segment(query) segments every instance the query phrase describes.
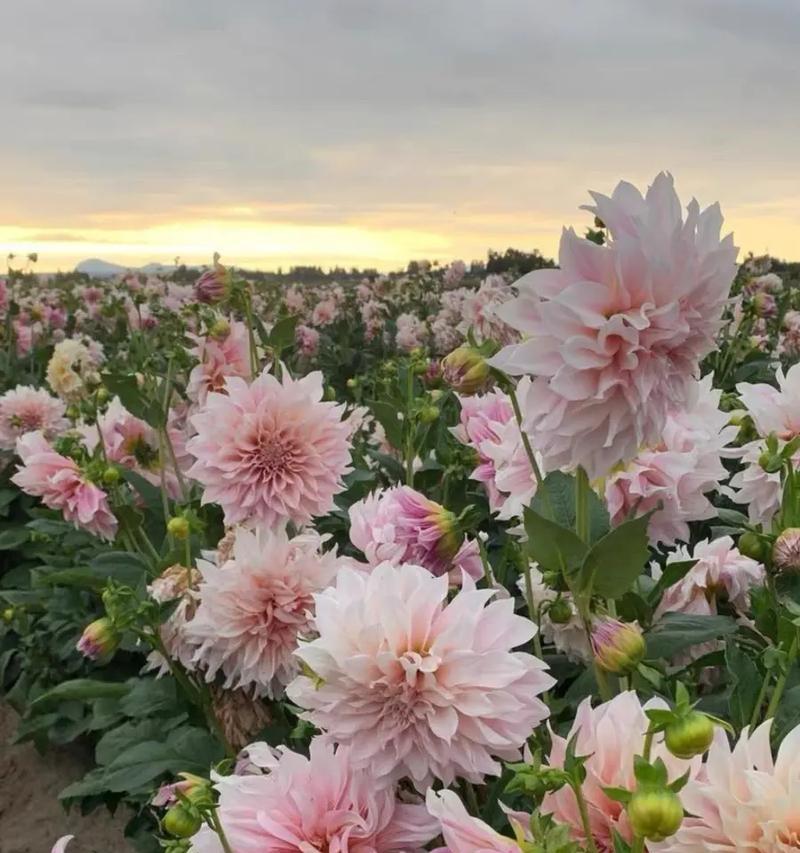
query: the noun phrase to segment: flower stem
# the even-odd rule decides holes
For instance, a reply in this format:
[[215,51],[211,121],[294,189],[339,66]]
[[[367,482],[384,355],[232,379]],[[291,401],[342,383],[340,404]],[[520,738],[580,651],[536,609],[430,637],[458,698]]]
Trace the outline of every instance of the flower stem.
[[576,471],[575,511],[576,513],[576,533],[581,540],[588,543],[590,535],[590,525],[588,505],[590,488],[587,474],[581,465]]
[[209,821],[211,826],[218,836],[220,843],[225,853],[234,853],[227,838],[216,808],[212,809],[209,815]]
[[549,495],[544,485],[544,478],[536,458],[528,436],[523,427],[523,417],[515,391],[514,387],[509,382],[508,389],[508,393],[520,433],[523,445],[529,460],[534,475],[537,483],[537,489],[541,491],[549,519],[554,519],[554,515]]
[[414,475],[414,460],[415,456],[414,437],[414,422],[412,413],[414,400],[414,374],[410,364],[407,367],[407,394],[405,420],[405,431],[406,429],[405,447],[406,485],[413,487]]
[[591,853],[597,853],[597,848],[593,836],[590,823],[587,804],[582,791],[580,782],[572,782],[571,787],[575,796],[577,803],[584,832],[586,838],[587,850]]
[[785,688],[789,672],[798,656],[800,633],[796,632],[788,652],[786,665],[777,681],[765,716],[765,721],[773,718],[776,712]]

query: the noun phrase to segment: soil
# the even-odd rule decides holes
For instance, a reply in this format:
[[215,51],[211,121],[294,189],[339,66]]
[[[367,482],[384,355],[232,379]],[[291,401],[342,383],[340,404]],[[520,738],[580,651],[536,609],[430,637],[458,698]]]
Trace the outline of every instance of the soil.
[[134,849],[122,838],[126,817],[121,811],[113,816],[101,808],[83,817],[75,807],[67,814],[58,800],[58,793],[70,783],[80,778],[91,766],[91,754],[79,746],[52,748],[42,757],[30,743],[10,745],[17,723],[17,716],[13,710],[0,703],[0,853],[49,853],[57,838],[71,833],[75,838],[68,848],[68,853],[130,853]]

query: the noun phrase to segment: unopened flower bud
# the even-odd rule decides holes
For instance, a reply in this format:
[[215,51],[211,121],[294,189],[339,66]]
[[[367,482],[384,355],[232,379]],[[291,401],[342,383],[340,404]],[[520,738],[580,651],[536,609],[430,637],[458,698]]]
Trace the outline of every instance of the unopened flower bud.
[[324,390],[324,399],[327,401],[331,401],[336,400],[336,393],[335,389],[331,386],[326,386]]
[[440,417],[440,411],[438,407],[434,406],[424,406],[419,414],[419,420],[424,424],[430,424],[435,422]]
[[789,574],[800,573],[800,528],[787,528],[778,537],[773,546],[772,555],[773,564],[777,571]]
[[84,630],[76,646],[77,650],[83,655],[91,660],[102,661],[110,658],[119,645],[120,641],[120,635],[109,618],[103,617],[89,624]]
[[756,314],[760,317],[764,318],[777,316],[777,304],[774,296],[763,291],[756,294],[753,300],[753,304]]
[[627,806],[627,813],[630,825],[635,835],[651,841],[659,842],[673,835],[680,828],[684,815],[683,807],[678,796],[667,788],[644,788],[635,792]]
[[442,378],[442,370],[440,361],[433,359],[427,363],[426,369],[422,377],[422,381],[427,388],[436,388],[441,384]]
[[15,611],[13,607],[6,607],[2,612],[2,619],[6,624],[10,624],[13,620],[15,615]]
[[66,408],[66,415],[69,419],[73,421],[77,420],[80,416],[80,408],[76,405],[72,404]]
[[665,731],[665,743],[669,751],[678,758],[689,759],[705,753],[711,745],[714,735],[714,724],[708,716],[698,711],[691,711],[683,718],[668,725]]
[[780,471],[783,466],[783,457],[778,453],[770,453],[769,451],[765,451],[760,454],[758,461],[761,468],[767,473],[776,473]]
[[96,394],[96,399],[99,404],[103,404],[108,401],[109,397],[109,393],[107,387],[102,386],[97,389]]
[[357,388],[359,384],[357,377],[352,377],[347,380],[346,384],[348,388],[352,390]]
[[231,329],[229,321],[223,318],[220,318],[215,321],[209,330],[209,336],[216,340],[224,340],[229,336]]
[[767,546],[763,539],[755,533],[751,531],[745,531],[739,538],[737,545],[739,552],[743,555],[763,563],[767,553]]
[[166,813],[162,821],[162,825],[165,831],[174,837],[183,838],[187,838],[196,834],[202,824],[202,820],[199,814],[195,813],[190,810],[182,803],[178,803],[170,808]]
[[453,351],[441,361],[442,375],[445,382],[458,392],[467,395],[472,395],[482,390],[487,384],[490,374],[490,368],[483,355],[476,349],[467,345],[462,345]]
[[565,599],[560,597],[554,600],[547,611],[547,614],[551,622],[555,624],[566,624],[572,619],[573,615],[572,605]]
[[204,272],[194,284],[194,297],[200,302],[207,304],[214,304],[223,300],[228,294],[230,287],[229,275],[223,265],[215,263],[214,267]]
[[104,484],[110,486],[114,485],[120,481],[121,475],[118,469],[112,466],[109,466],[103,471],[102,480]]
[[180,540],[184,540],[189,536],[190,530],[190,525],[188,520],[181,516],[177,516],[170,519],[167,525],[168,533],[175,538]]
[[612,618],[597,619],[592,626],[591,643],[596,662],[603,670],[615,674],[626,674],[635,669],[644,656],[645,650],[645,643],[641,630],[633,623],[624,623]]

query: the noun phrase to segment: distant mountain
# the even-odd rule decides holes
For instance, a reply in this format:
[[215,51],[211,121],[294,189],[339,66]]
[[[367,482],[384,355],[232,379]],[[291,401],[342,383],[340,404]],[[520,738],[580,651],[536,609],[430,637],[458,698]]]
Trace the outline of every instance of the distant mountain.
[[169,274],[177,268],[173,265],[163,264],[156,262],[152,262],[140,267],[127,267],[100,259],[94,258],[82,261],[76,265],[75,271],[86,274],[94,278],[110,278],[130,272],[139,272],[151,275]]

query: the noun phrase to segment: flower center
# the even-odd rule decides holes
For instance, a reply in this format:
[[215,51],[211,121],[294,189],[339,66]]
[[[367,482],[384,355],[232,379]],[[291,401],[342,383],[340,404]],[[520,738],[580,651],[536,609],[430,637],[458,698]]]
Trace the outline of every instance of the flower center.
[[259,473],[262,480],[267,481],[272,480],[278,473],[295,470],[297,458],[297,450],[293,442],[282,441],[277,436],[269,436],[260,442],[253,454],[253,466]]

